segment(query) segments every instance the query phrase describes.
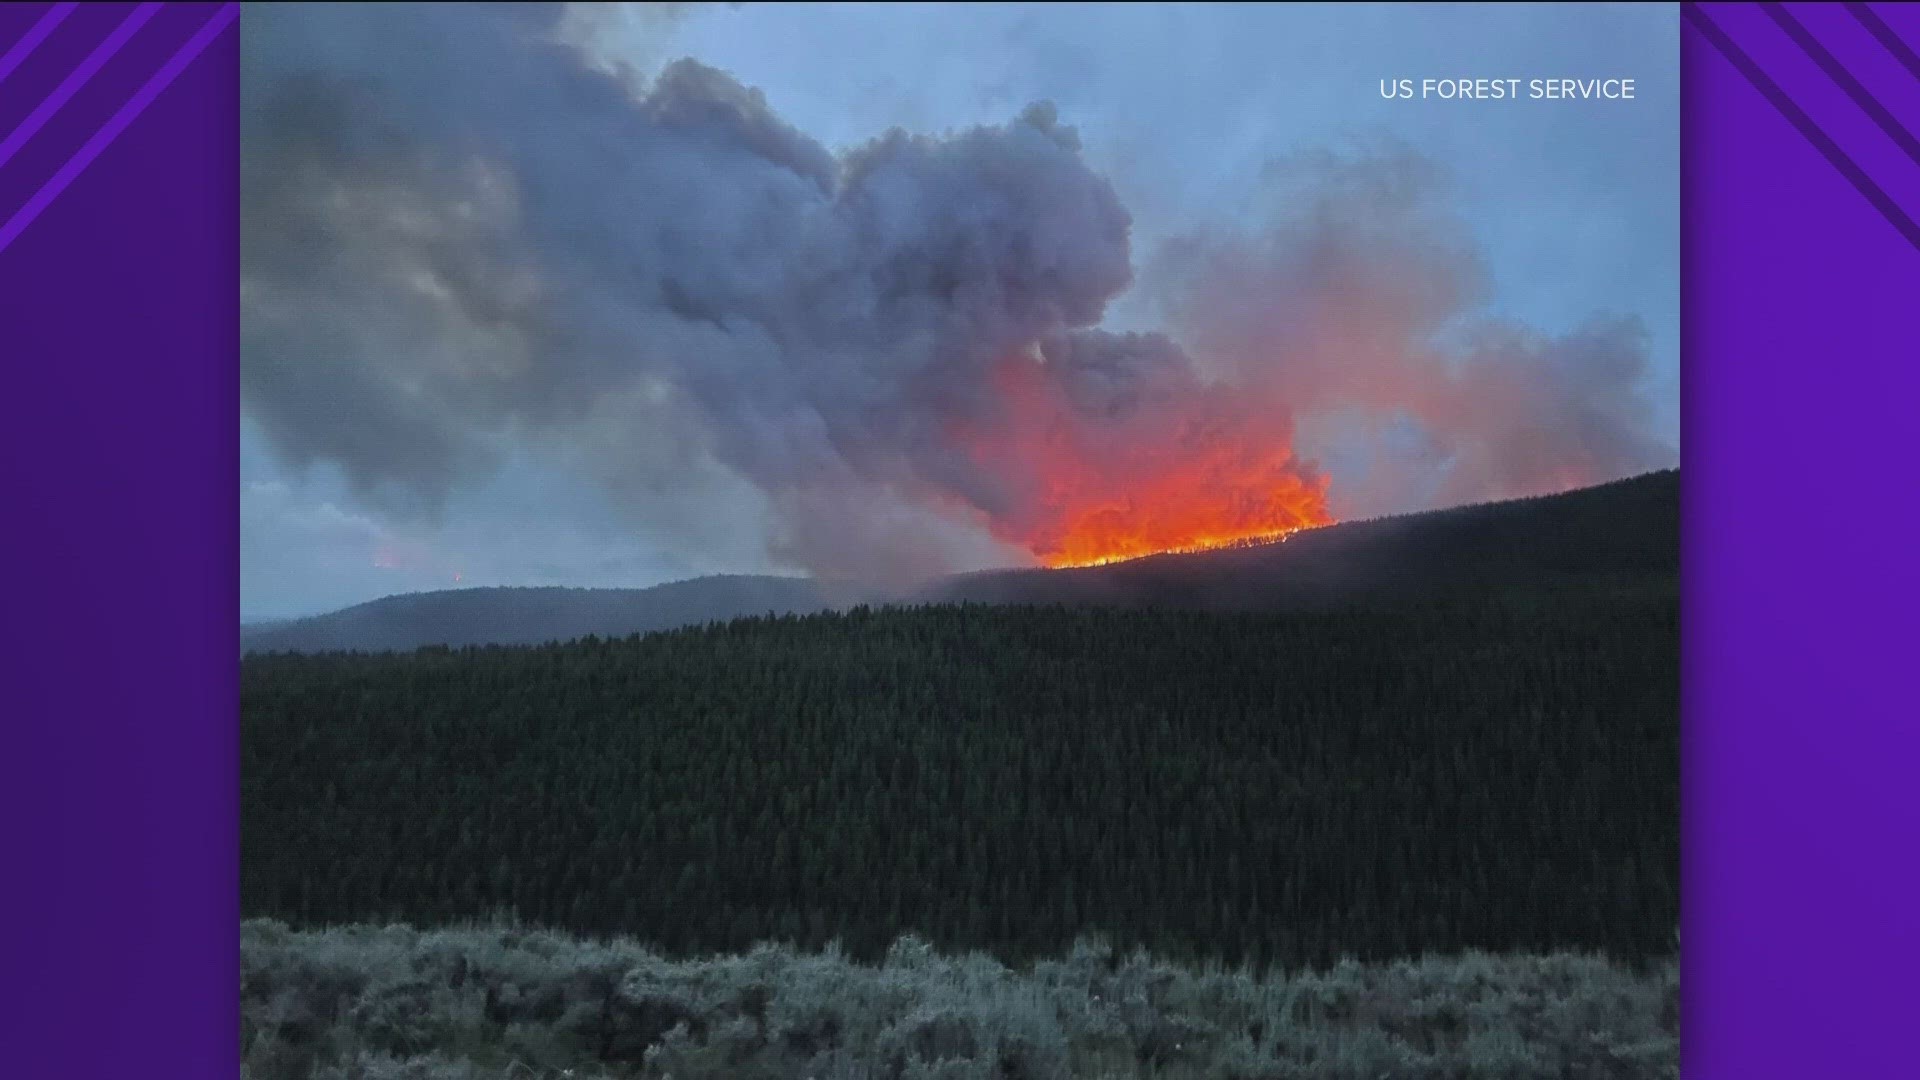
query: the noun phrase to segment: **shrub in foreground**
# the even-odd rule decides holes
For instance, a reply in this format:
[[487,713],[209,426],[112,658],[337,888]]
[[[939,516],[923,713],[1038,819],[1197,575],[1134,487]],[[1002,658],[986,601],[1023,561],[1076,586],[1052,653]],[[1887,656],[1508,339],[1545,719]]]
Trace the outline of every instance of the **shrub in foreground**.
[[878,964],[857,964],[833,948],[813,954],[767,944],[743,954],[673,962],[625,939],[596,940],[511,926],[432,930],[363,926],[297,931],[270,920],[242,926],[243,1075],[250,1080],[499,1080],[513,1077],[882,1080],[959,1080],[1054,1077],[1429,1080],[1445,1078],[1648,1078],[1677,1076],[1677,967],[1670,959],[1636,970],[1598,957],[1465,955],[1282,972],[1171,964],[1141,953],[1123,957],[1085,938],[1067,956],[1014,969],[984,955],[944,956],[914,936],[899,939]]

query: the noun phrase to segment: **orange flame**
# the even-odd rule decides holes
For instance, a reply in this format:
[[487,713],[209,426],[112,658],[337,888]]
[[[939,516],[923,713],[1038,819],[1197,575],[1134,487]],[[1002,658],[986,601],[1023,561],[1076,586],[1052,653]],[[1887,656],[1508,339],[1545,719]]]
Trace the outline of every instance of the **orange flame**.
[[1106,564],[1155,554],[1184,553],[1278,541],[1300,529],[1332,523],[1325,509],[1325,484],[1310,482],[1288,471],[1217,459],[1175,461],[1125,494],[1078,503],[1070,496],[1062,498],[1056,526],[1033,536],[1026,544],[1045,565],[1055,568]]
[[1293,455],[1291,417],[1222,386],[1209,386],[1189,378],[1159,385],[1123,415],[1088,417],[1077,412],[1045,375],[1040,361],[1020,356],[1001,363],[994,373],[997,411],[992,424],[957,426],[956,433],[975,461],[998,476],[1020,478],[1006,510],[988,515],[989,530],[999,539],[1020,545],[1049,567],[1098,565],[1156,554],[1194,551],[1276,541],[1300,529],[1329,524],[1326,476]]

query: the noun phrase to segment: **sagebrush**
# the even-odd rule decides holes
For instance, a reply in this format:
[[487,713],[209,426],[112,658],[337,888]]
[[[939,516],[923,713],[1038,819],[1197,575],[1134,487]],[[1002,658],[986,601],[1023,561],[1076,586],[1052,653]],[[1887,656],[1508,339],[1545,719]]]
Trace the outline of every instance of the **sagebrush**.
[[1063,957],[1011,968],[983,954],[944,956],[916,936],[899,938],[878,963],[861,964],[833,949],[809,953],[774,944],[710,959],[670,961],[626,938],[598,939],[506,926],[432,930],[364,926],[298,931],[273,921],[250,921],[242,927],[243,1074],[251,1080],[473,1080],[514,1077],[880,1080],[1116,1077],[1365,1080],[1467,1078],[1661,1078],[1677,1076],[1677,967],[1670,959],[1635,968],[1597,957],[1462,955],[1284,971],[1170,963],[1139,952],[1123,956],[1089,937]]

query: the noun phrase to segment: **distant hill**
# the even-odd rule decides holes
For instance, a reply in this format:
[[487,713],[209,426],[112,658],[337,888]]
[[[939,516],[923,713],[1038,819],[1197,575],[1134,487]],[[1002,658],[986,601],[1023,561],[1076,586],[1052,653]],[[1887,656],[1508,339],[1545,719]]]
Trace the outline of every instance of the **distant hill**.
[[988,571],[951,577],[905,595],[846,597],[799,577],[711,576],[644,589],[498,588],[439,591],[395,596],[306,619],[242,626],[241,645],[247,651],[410,650],[424,645],[535,644],[592,636],[617,637],[751,615],[816,613],[861,600],[902,603],[959,602],[1161,607],[1229,611],[1292,611],[1430,598],[1436,593],[1497,589],[1607,588],[1616,582],[1672,578],[1679,561],[1679,472],[1666,471],[1555,495],[1335,525],[1296,534],[1284,542],[1190,554],[1154,556],[1101,567]]
[[772,576],[709,576],[642,589],[602,589],[547,587],[476,588],[395,595],[315,617],[241,627],[241,646],[246,652],[397,651],[430,645],[531,644],[572,640],[589,635],[616,637],[750,615],[811,613],[830,606],[822,589],[809,579]]

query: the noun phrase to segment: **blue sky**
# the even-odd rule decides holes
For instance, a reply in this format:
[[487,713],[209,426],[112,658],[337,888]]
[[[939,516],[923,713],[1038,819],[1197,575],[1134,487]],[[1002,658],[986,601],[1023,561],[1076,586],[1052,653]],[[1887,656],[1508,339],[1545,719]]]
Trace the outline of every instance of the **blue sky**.
[[[689,55],[764,93],[770,111],[831,150],[851,149],[892,127],[933,134],[980,124],[1004,124],[1034,100],[1052,100],[1062,123],[1077,129],[1086,163],[1108,179],[1132,218],[1132,261],[1143,272],[1165,240],[1196,230],[1228,230],[1259,215],[1268,162],[1299,153],[1381,138],[1406,144],[1442,167],[1492,282],[1484,314],[1514,318],[1548,334],[1564,334],[1598,311],[1636,316],[1645,324],[1649,375],[1639,387],[1654,434],[1678,450],[1678,9],[1672,5],[1085,6],[1081,5],[692,5],[665,17],[654,11],[582,21],[596,53],[645,73]],[[295,467],[246,415],[242,419],[242,617],[310,614],[396,592],[479,584],[644,585],[706,572],[786,570],[764,545],[764,502],[749,485],[723,478],[654,515],[711,518],[694,543],[683,528],[650,528],[555,453],[508,453],[497,467],[454,488],[444,513],[430,522],[398,518],[359,499],[338,468],[323,459]],[[1382,78],[1633,78],[1634,101],[1384,101]],[[1139,288],[1114,301],[1105,327],[1156,330],[1156,313]],[[1338,446],[1320,447],[1338,481]]]

